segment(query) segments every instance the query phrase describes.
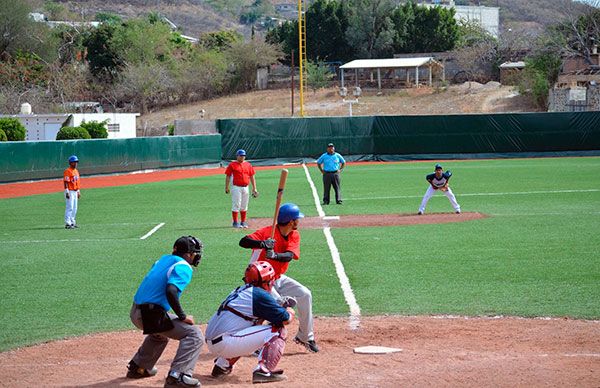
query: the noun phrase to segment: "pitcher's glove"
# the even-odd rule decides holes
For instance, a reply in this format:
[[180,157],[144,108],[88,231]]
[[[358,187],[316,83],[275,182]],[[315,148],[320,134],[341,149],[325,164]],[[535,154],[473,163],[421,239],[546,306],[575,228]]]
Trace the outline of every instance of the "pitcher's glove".
[[286,308],[290,307],[291,308],[295,307],[297,303],[297,301],[294,297],[288,296],[284,296],[283,298],[282,296],[281,305],[282,307]]

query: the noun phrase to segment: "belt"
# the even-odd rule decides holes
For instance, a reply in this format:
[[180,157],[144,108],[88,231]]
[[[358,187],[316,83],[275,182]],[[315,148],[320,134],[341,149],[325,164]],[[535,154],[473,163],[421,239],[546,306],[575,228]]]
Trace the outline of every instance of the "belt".
[[334,171],[324,171],[327,173],[336,173],[340,170],[336,170]]
[[207,340],[207,343],[209,343],[213,345],[215,345],[223,340],[223,336],[219,336],[211,340]]
[[248,185],[235,185],[234,183],[234,186],[239,187],[248,187]]

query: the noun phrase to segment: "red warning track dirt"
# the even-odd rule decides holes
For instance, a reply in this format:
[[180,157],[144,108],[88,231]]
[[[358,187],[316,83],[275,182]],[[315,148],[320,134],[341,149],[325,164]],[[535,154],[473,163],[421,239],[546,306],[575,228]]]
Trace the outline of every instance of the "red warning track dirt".
[[[450,213],[436,213],[420,215],[412,214],[396,214],[374,215],[345,215],[337,217],[307,217],[303,219],[301,225],[302,229],[316,229],[324,227],[340,228],[361,227],[374,227],[403,225],[432,224],[462,222],[485,218],[487,215],[477,212],[464,212],[460,214]],[[255,229],[272,224],[272,219],[266,218],[257,218],[248,220],[249,227]]]
[[[284,383],[271,383],[268,387],[431,387],[476,387],[555,386],[598,387],[600,372],[600,322],[559,319],[416,317],[385,316],[381,317],[362,317],[359,330],[351,330],[346,318],[317,318],[315,322],[316,336],[322,351],[315,354],[309,353],[302,347],[288,340],[284,355],[279,365],[288,377]],[[161,387],[178,343],[172,340],[157,365],[159,372],[157,376],[141,380],[129,380],[124,377],[126,365],[144,337],[139,330],[92,335],[18,349],[0,354],[0,386],[137,387]],[[237,363],[233,373],[218,381],[210,376],[213,358],[204,347],[194,373],[204,386],[251,387],[251,372],[257,358],[244,357]],[[401,348],[402,352],[384,355],[353,354],[353,347],[375,345]],[[296,325],[291,324],[290,337],[296,333]]]

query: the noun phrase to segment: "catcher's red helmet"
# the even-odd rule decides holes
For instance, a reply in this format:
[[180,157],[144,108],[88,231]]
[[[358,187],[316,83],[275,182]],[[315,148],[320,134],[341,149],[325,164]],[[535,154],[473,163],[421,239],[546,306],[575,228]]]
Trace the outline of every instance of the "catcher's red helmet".
[[248,265],[245,272],[244,279],[245,283],[254,285],[254,286],[262,288],[270,292],[275,279],[275,271],[270,263],[263,261],[257,261]]

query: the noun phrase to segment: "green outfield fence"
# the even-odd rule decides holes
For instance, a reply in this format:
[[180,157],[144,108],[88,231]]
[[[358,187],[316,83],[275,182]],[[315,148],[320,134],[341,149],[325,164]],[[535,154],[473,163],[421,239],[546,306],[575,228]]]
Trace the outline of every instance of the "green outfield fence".
[[397,116],[298,118],[237,119],[218,120],[218,129],[222,136],[223,157],[229,159],[235,158],[235,149],[244,148],[251,159],[317,157],[324,152],[327,143],[333,142],[339,152],[345,155],[362,155],[376,159],[380,156],[403,155],[460,155],[468,158],[469,154],[530,153],[600,150],[600,112],[558,112],[554,113],[528,113],[410,116]]
[[64,170],[68,165],[67,160],[70,155],[76,154],[81,161],[81,168],[85,170],[86,175],[96,174],[126,172],[150,169],[179,167],[221,162],[221,134],[201,136],[172,136],[123,139],[108,139],[24,142],[0,142],[0,182],[5,182],[54,178],[61,177]]

